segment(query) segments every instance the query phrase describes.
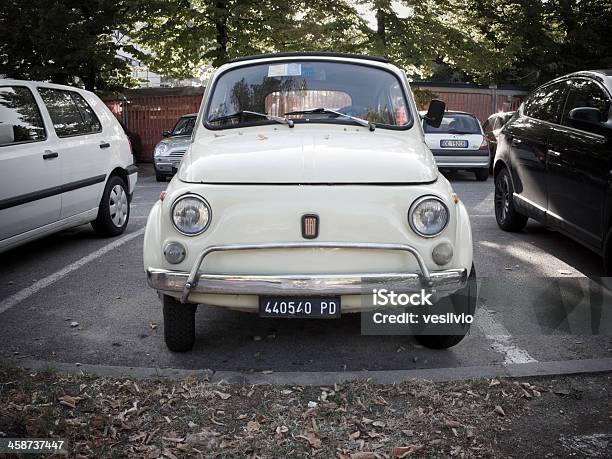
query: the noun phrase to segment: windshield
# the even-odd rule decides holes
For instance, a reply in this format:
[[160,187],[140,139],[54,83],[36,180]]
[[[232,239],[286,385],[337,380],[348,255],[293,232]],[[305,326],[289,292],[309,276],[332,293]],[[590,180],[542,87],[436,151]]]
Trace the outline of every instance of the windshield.
[[475,134],[481,134],[481,129],[478,120],[473,116],[465,114],[445,114],[441,124],[438,128],[433,127],[427,123],[423,123],[424,133],[452,133]]
[[187,117],[181,117],[176,124],[171,132],[171,136],[186,136],[191,135],[195,124],[196,116],[189,116]]
[[[270,62],[236,68],[223,73],[215,84],[205,118],[207,126],[214,128],[223,128],[269,124],[275,122],[260,115],[263,114],[287,118],[297,123],[312,122],[356,124],[355,120],[328,111],[332,110],[368,121],[384,128],[396,128],[410,125],[411,118],[403,88],[398,78],[388,71],[365,65],[334,62],[310,61]],[[295,113],[314,109],[327,109],[309,113]],[[247,112],[257,112],[259,115]]]

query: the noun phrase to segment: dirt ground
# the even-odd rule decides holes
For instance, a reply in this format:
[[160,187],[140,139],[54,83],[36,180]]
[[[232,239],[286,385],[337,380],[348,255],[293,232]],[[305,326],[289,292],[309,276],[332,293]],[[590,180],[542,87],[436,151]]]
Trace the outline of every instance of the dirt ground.
[[166,380],[137,380],[64,375],[48,372],[30,373],[4,365],[0,370],[0,437],[62,438],[68,441],[68,457],[118,457],[168,458],[183,457],[312,457],[349,459],[420,457],[426,456],[481,457],[612,457],[612,374],[524,379],[500,379],[437,383],[417,381],[385,386],[362,381],[328,387],[213,384],[203,380],[190,379],[178,382]]

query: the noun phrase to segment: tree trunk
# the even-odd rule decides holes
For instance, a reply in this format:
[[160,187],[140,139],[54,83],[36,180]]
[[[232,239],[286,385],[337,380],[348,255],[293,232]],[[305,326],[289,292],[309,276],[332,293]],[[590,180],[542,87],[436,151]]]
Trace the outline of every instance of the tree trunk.
[[228,32],[228,27],[227,25],[229,13],[227,0],[217,0],[215,6],[215,18],[214,23],[215,23],[217,47],[213,64],[214,66],[218,66],[226,62],[227,58]]

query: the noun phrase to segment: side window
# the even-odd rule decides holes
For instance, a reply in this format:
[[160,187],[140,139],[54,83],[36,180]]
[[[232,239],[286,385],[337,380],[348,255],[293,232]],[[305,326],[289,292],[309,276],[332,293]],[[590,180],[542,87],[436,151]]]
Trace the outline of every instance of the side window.
[[[88,134],[100,131],[100,123],[91,109],[81,97],[76,92],[47,88],[39,88],[38,90],[48,110],[56,132],[59,137],[67,137]],[[83,104],[87,107],[88,111],[78,106]]]
[[564,100],[567,84],[567,82],[563,81],[536,90],[524,103],[524,112],[527,116],[549,122],[558,124],[560,120],[560,113]]
[[74,101],[79,109],[82,117],[85,124],[88,129],[88,133],[93,133],[100,132],[102,128],[101,124],[94,111],[90,106],[80,94],[75,92],[71,92],[72,97]]
[[19,143],[40,141],[46,139],[46,134],[42,118],[37,104],[32,93],[28,88],[16,86],[14,87],[4,86],[0,88],[0,146],[4,146]]
[[568,126],[569,117],[569,113],[572,109],[580,107],[586,107],[597,108],[601,113],[604,120],[608,119],[610,108],[610,99],[601,87],[593,81],[585,79],[574,79],[571,83],[569,92],[563,115],[563,124]]

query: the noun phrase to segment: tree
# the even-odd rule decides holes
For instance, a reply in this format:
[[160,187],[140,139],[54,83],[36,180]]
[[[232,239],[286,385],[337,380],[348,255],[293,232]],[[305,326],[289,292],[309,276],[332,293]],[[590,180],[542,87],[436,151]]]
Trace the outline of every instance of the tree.
[[299,1],[291,0],[280,2],[272,0],[170,0],[158,16],[147,19],[132,35],[137,45],[133,52],[156,71],[179,78],[189,77],[206,65],[218,66],[235,57],[268,52],[318,50],[360,52],[368,39],[363,31],[365,24],[351,5],[344,1],[320,0]]
[[494,44],[495,48],[508,54],[514,56],[508,66],[499,70],[495,76],[497,80],[535,86],[558,76],[578,70],[612,67],[612,36],[609,31],[612,20],[612,2],[604,0],[468,0],[467,10],[471,12],[481,31]]
[[123,47],[115,38],[116,33],[129,32],[144,12],[156,8],[157,1],[137,0],[4,0],[0,13],[0,73],[13,78],[44,80],[65,84],[79,82],[87,89],[110,89],[114,86],[129,86],[134,84],[128,64],[116,54]]

